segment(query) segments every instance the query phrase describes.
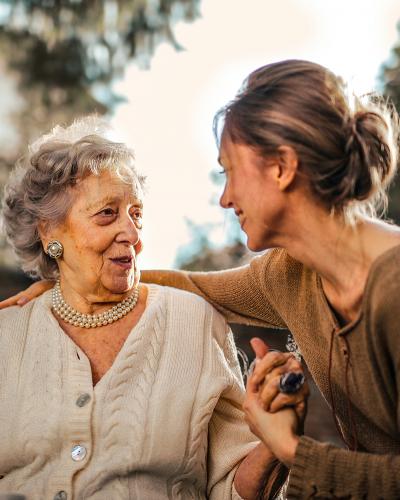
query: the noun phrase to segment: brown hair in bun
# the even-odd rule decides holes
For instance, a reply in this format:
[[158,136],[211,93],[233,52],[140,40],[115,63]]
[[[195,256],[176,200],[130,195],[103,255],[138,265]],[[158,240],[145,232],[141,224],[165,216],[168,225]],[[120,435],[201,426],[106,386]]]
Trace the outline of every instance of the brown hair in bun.
[[312,193],[331,211],[341,212],[352,220],[362,214],[375,215],[378,207],[386,207],[387,199],[386,190],[396,171],[398,148],[398,116],[393,108],[375,95],[368,96],[364,99],[349,98],[343,81],[324,67],[312,62],[297,60],[287,60],[259,68],[248,77],[236,98],[216,114],[214,126],[218,136],[220,118],[224,119],[223,131],[235,142],[252,146],[264,156],[275,155],[280,145],[291,145],[299,156],[299,171],[307,176]]

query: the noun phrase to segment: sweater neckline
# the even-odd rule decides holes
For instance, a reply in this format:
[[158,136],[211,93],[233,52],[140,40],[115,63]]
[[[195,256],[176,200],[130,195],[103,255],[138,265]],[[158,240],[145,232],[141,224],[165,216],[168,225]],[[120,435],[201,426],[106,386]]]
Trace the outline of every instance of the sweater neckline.
[[[162,287],[152,284],[146,284],[148,291],[145,310],[137,323],[130,331],[113,362],[107,371],[93,387],[94,392],[98,392],[102,390],[103,385],[108,384],[109,379],[113,377],[113,374],[124,355],[126,350],[127,350],[134,339],[139,335],[141,335],[144,326],[155,313],[155,310],[160,300],[162,300],[159,294],[163,292]],[[65,332],[63,333],[73,342]],[[82,354],[88,359],[85,353]]]
[[[110,367],[97,383],[93,387],[93,391],[96,392],[101,391],[101,387],[112,377],[114,371],[120,360],[123,356],[125,351],[131,343],[133,338],[140,333],[144,326],[155,312],[164,292],[163,287],[155,284],[145,284],[148,290],[145,310],[136,324],[130,331]],[[67,343],[79,352],[79,355],[85,359],[90,366],[89,358],[83,351],[61,327],[53,314],[51,309],[52,307],[51,290],[47,291],[40,297],[42,304],[46,309],[50,320],[57,330],[58,334],[63,336]]]
[[371,286],[374,277],[383,263],[390,259],[392,256],[400,251],[400,243],[386,250],[375,259],[371,264],[367,277],[362,298],[360,310],[356,318],[344,325],[340,325],[337,317],[324,292],[321,277],[318,273],[315,272],[317,288],[319,293],[320,299],[323,303],[325,308],[328,312],[331,323],[337,335],[343,336],[351,332],[354,328],[363,318],[367,304]]

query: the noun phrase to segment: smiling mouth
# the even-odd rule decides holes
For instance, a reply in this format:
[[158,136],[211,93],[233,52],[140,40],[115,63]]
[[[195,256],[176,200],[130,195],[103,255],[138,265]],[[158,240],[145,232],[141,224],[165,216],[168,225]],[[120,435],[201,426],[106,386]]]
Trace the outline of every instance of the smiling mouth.
[[110,259],[113,263],[125,269],[128,269],[132,267],[134,263],[134,258],[131,256],[120,256],[122,257],[112,258]]
[[240,224],[240,225],[242,229],[245,222],[246,218],[247,217],[244,217],[242,212],[238,212],[238,213],[235,212],[237,216],[239,224]]

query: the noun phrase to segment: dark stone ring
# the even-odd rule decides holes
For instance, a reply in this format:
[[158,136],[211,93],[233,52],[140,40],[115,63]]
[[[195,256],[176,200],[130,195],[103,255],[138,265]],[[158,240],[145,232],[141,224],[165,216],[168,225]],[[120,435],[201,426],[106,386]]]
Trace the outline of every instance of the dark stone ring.
[[289,373],[282,374],[280,378],[279,385],[280,392],[286,394],[293,394],[297,392],[303,385],[305,381],[305,376],[301,373],[291,372],[287,372]]

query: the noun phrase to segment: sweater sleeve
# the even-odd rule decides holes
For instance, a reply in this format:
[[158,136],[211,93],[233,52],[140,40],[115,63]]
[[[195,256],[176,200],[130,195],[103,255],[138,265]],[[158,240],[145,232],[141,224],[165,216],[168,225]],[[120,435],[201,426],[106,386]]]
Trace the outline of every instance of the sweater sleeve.
[[275,307],[272,295],[278,295],[275,290],[283,286],[279,276],[279,270],[276,265],[277,251],[270,251],[263,255],[253,258],[249,264],[238,268],[214,272],[196,272],[159,270],[155,271],[142,271],[141,276],[142,281],[179,288],[200,295],[210,303],[225,317],[228,322],[267,327],[287,328]]
[[287,493],[288,499],[322,498],[330,499],[345,498],[376,498],[389,499],[400,498],[400,455],[380,455],[346,450],[335,447],[333,445],[320,443],[308,437],[302,436],[296,451],[295,461],[290,473],[289,487]]
[[[332,445],[320,443],[304,435],[300,440],[291,472],[288,490],[288,499],[319,498],[376,498],[389,499],[400,498],[400,455],[353,451],[338,448]],[[386,401],[391,401],[391,408],[388,413],[392,416],[391,428],[385,428],[386,432],[393,437],[393,444],[400,442],[400,406],[399,402],[400,380],[400,268],[390,265],[387,269],[380,267],[380,271],[369,282],[366,292],[365,322],[366,326],[365,335],[370,350],[368,367],[362,366],[355,355],[352,359],[352,370],[373,370],[375,379],[381,381],[383,393],[387,395]]]
[[237,353],[232,334],[225,322],[218,314],[214,314],[217,318],[220,328],[224,328],[225,341],[221,349],[217,342],[217,362],[220,366],[219,370],[228,381],[226,390],[220,395],[209,423],[208,438],[208,457],[207,464],[208,472],[207,497],[211,500],[237,500],[241,498],[236,491],[233,483],[236,471],[240,463],[246,456],[258,443],[257,439],[250,431],[245,421],[242,406],[244,395],[244,386],[237,357]]

